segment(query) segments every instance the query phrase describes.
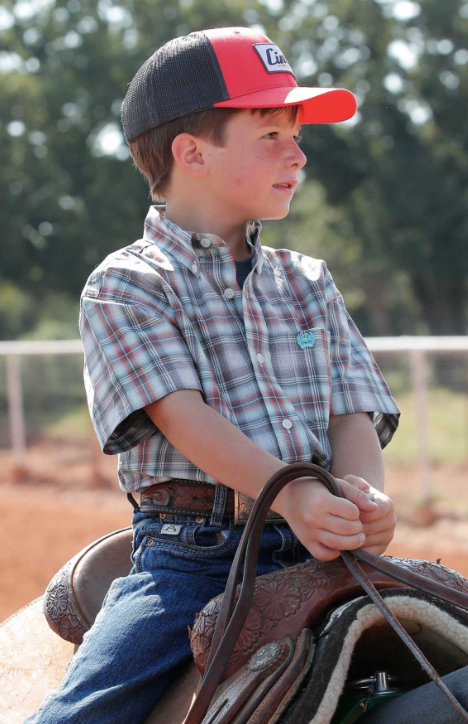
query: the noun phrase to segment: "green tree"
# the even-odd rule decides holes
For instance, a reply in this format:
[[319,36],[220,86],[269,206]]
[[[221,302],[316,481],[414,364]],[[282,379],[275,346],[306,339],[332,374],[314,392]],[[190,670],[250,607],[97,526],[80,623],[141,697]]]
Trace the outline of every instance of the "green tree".
[[22,294],[25,298],[11,325],[3,318],[0,334],[7,337],[35,326],[44,309],[51,309],[50,294],[66,294],[76,301],[88,274],[108,253],[139,238],[150,201],[145,180],[133,167],[120,130],[120,105],[128,84],[144,60],[167,39],[206,27],[252,24],[263,29],[281,48],[294,68],[300,85],[345,86],[357,94],[360,111],[352,123],[303,126],[303,147],[308,159],[304,181],[285,221],[264,223],[264,242],[326,257],[356,319],[366,334],[426,332],[465,333],[467,300],[466,199],[467,152],[468,5],[456,0],[423,0],[419,3],[393,0],[265,0],[254,2],[228,0],[221,8],[215,0],[182,0],[169,6],[161,0],[122,0],[114,5],[111,0],[39,1],[32,3],[6,1],[0,9],[0,165],[0,203],[4,217],[0,279],[9,284],[0,301]]
[[[466,202],[468,174],[468,131],[465,121],[468,102],[468,4],[459,0],[408,2],[388,0],[337,0],[326,3],[292,3],[282,11],[281,24],[287,37],[277,41],[301,52],[312,73],[300,81],[305,85],[318,78],[321,85],[341,85],[354,91],[360,100],[357,124],[307,128],[308,176],[318,180],[326,190],[328,202],[342,210],[345,231],[334,245],[344,250],[350,243],[359,251],[360,287],[364,290],[368,331],[375,333],[427,331],[434,334],[466,334],[468,258],[466,251],[468,208]],[[395,314],[403,301],[410,304],[409,314]],[[339,276],[347,277],[344,267]]]

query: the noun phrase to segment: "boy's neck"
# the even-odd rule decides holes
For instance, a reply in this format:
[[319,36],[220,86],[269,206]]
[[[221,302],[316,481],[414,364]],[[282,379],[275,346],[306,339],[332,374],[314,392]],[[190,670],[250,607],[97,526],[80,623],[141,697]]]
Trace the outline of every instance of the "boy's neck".
[[246,238],[246,227],[247,221],[243,222],[236,222],[227,220],[222,214],[218,214],[223,218],[212,218],[211,210],[199,209],[194,214],[192,209],[186,211],[183,209],[177,208],[167,200],[167,205],[164,211],[160,211],[168,220],[174,223],[184,230],[189,230],[193,232],[214,234],[220,237],[228,246],[235,261],[240,261],[245,260],[251,256],[251,249],[247,243]]

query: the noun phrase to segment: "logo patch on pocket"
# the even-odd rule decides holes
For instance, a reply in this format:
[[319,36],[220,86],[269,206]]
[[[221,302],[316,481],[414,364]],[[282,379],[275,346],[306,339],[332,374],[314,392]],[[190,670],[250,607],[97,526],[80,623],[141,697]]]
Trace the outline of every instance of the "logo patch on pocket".
[[164,524],[161,529],[161,533],[163,534],[172,535],[177,535],[180,531],[182,527],[182,525],[174,524]]
[[302,350],[307,347],[313,347],[315,343],[315,332],[311,329],[304,331],[300,332],[297,336],[297,341]]

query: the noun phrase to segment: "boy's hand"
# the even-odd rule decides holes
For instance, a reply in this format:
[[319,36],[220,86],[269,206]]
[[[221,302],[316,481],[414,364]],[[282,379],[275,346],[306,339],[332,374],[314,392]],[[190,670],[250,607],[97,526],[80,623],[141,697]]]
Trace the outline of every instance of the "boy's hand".
[[[339,479],[342,489],[348,500],[352,500],[360,508],[360,518],[365,536],[365,543],[360,547],[364,550],[375,555],[383,554],[393,538],[397,520],[394,510],[393,501],[387,495],[373,487],[362,478],[352,475],[346,475],[343,480]],[[371,511],[360,506],[361,498],[356,496],[352,488],[363,492],[376,502],[377,506]]]
[[365,490],[344,480],[339,482],[347,498],[339,498],[330,493],[323,484],[316,479],[307,477],[295,480],[285,487],[277,497],[272,507],[286,519],[301,542],[316,559],[323,561],[328,561],[338,557],[340,550],[352,550],[363,546],[365,542],[364,526],[359,516],[366,514],[372,515],[377,509],[376,504],[370,500]]

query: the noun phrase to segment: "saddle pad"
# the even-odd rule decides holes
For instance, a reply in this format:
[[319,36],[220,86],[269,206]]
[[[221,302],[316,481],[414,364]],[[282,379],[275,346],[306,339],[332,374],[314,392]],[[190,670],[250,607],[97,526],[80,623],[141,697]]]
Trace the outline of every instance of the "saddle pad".
[[[385,671],[398,686],[406,690],[415,688],[426,683],[428,678],[417,662],[399,639],[368,596],[364,595],[335,609],[320,626],[315,628],[316,643],[313,665],[299,695],[294,698],[278,723],[287,724],[335,724],[334,715],[340,696],[351,681],[371,677],[378,671]],[[416,643],[442,676],[468,665],[468,612],[452,604],[440,601],[428,594],[407,589],[387,589],[381,595]]]

